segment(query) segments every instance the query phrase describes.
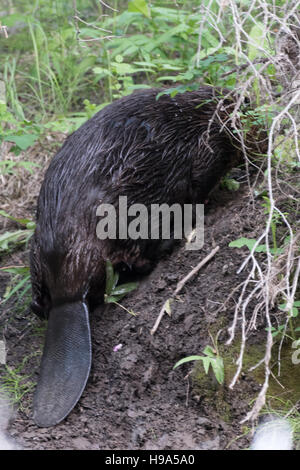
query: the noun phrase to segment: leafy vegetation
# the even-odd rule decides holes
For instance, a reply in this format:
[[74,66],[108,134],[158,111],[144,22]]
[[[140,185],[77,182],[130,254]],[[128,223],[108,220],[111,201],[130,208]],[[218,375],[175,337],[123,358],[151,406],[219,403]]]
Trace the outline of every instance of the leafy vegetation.
[[174,365],[173,369],[174,369],[183,364],[192,361],[202,361],[204,369],[206,374],[208,374],[210,365],[214,373],[215,377],[219,384],[223,385],[224,379],[224,366],[222,357],[210,346],[206,346],[203,352],[206,355],[202,356],[198,356],[198,355],[186,357],[180,360]]
[[137,284],[138,283],[134,282],[118,285],[119,273],[115,272],[111,262],[106,260],[106,287],[104,297],[104,302],[108,304],[113,303],[117,305],[125,310],[129,313],[135,316],[136,314],[131,310],[126,309],[123,305],[122,306],[119,302],[124,296],[133,290],[137,288]]
[[34,387],[34,383],[31,379],[31,375],[24,374],[24,369],[26,364],[31,356],[29,356],[24,358],[21,364],[14,368],[13,367],[5,366],[5,371],[1,374],[0,385],[0,398],[5,400],[12,405],[17,404],[22,410],[24,405],[22,405],[24,398],[28,393],[32,391]]

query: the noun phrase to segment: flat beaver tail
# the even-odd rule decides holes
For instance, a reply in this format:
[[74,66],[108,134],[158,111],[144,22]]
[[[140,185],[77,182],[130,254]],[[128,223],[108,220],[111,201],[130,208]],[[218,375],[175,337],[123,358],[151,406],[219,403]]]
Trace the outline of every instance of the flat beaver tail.
[[33,418],[36,424],[41,427],[47,427],[55,425],[64,419],[77,403],[85,387],[89,375],[91,364],[91,340],[88,307],[82,300],[63,304],[55,307],[50,311],[45,343],[41,364],[39,377],[33,401]]

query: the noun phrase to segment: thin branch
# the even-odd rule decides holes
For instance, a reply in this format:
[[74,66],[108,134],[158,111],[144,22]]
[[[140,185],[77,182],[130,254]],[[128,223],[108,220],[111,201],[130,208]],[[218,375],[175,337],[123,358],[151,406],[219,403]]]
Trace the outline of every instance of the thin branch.
[[177,286],[174,292],[170,298],[166,300],[162,307],[154,325],[150,332],[151,335],[154,335],[157,330],[160,323],[164,315],[168,310],[169,301],[173,300],[176,295],[178,295],[187,282],[215,255],[219,251],[219,246],[217,246],[200,262],[198,263],[196,267],[191,270],[182,280],[178,282]]

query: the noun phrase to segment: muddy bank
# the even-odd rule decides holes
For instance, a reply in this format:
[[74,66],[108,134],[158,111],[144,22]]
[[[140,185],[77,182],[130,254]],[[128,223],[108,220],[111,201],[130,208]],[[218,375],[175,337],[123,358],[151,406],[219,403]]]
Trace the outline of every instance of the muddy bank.
[[[200,362],[193,373],[192,362],[173,370],[173,366],[179,359],[192,354],[201,354],[205,346],[211,343],[210,334],[214,337],[221,328],[219,343],[223,347],[227,337],[226,330],[232,318],[234,302],[229,302],[225,310],[220,308],[230,292],[242,279],[244,275],[236,275],[237,270],[245,253],[228,247],[229,242],[241,236],[246,231],[249,238],[255,237],[257,219],[249,203],[247,187],[233,193],[224,189],[216,191],[206,207],[204,248],[200,251],[186,251],[182,243],[173,253],[164,257],[151,274],[140,279],[139,287],[122,301],[122,305],[135,312],[138,316],[132,316],[116,305],[100,306],[91,316],[93,351],[93,365],[87,387],[79,403],[65,421],[51,429],[39,429],[31,420],[32,390],[23,398],[21,410],[17,411],[8,431],[23,446],[38,449],[208,449],[247,448],[247,438],[235,439],[243,434],[243,428],[239,422],[249,410],[249,402],[260,387],[251,377],[244,377],[233,391],[229,391],[225,366],[225,386],[219,386],[212,375],[204,376]],[[29,312],[10,312],[4,312],[5,334],[8,352],[7,359],[9,367],[17,366],[26,359],[21,373],[31,376],[27,380],[36,381],[43,342],[44,325]],[[219,252],[184,288],[172,306],[172,316],[165,315],[155,335],[151,336],[150,331],[164,302],[173,292],[178,282],[203,258],[217,245],[221,246]],[[232,362],[229,346],[225,357],[233,363],[238,353],[237,347],[232,349]],[[118,351],[114,351],[115,345],[120,345]]]

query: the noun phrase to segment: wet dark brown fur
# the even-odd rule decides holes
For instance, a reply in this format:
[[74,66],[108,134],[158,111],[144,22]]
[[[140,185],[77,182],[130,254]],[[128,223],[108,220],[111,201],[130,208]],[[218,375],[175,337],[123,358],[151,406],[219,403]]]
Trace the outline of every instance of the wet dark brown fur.
[[[135,267],[147,265],[152,244],[155,252],[157,242],[138,240],[99,240],[96,235],[96,226],[99,219],[96,215],[96,209],[102,202],[117,205],[119,196],[128,196],[128,206],[134,203],[150,204],[197,203],[203,202],[211,190],[239,158],[240,154],[227,131],[221,128],[220,120],[215,114],[220,98],[219,91],[211,87],[200,87],[198,91],[178,94],[173,98],[165,94],[156,100],[157,89],[142,90],[112,103],[97,114],[66,139],[65,143],[53,159],[46,173],[38,200],[37,223],[31,251],[31,269],[33,292],[32,308],[37,314],[47,316],[50,309],[54,306],[83,299],[89,302],[103,299],[105,280],[105,260],[109,259],[115,265],[122,263]],[[229,99],[224,102],[218,113],[225,119],[233,108],[233,101]]]

